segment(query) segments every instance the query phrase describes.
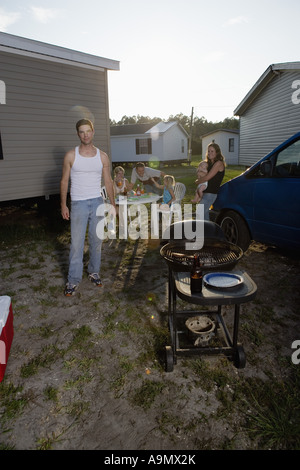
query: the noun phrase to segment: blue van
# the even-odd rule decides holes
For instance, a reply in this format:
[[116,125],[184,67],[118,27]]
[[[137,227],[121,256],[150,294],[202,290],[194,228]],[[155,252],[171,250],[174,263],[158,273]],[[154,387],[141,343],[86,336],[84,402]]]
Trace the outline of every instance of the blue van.
[[220,225],[228,241],[236,244],[245,251],[252,240],[289,249],[300,249],[300,131],[280,145],[239,176],[227,182],[221,186],[216,200],[210,212],[211,219]]

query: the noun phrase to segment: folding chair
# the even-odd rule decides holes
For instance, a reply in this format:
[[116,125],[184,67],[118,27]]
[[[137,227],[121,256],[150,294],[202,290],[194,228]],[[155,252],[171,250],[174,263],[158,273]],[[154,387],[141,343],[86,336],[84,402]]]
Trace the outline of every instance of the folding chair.
[[170,219],[169,221],[171,225],[173,214],[175,213],[179,214],[180,211],[181,213],[181,202],[186,192],[186,187],[183,183],[177,182],[176,181],[174,189],[175,201],[171,204],[170,211]]

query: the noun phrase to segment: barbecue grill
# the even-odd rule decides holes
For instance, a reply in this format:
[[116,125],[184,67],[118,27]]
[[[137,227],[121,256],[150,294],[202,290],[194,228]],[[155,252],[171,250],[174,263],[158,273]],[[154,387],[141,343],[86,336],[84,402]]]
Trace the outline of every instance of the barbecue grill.
[[[237,246],[227,241],[221,228],[213,222],[207,221],[187,220],[189,221],[177,222],[170,226],[170,241],[162,247],[160,253],[172,270],[178,272],[189,272],[192,266],[194,255],[199,253],[203,271],[231,270],[243,256],[243,251]],[[197,241],[203,247],[197,249],[197,244],[193,244],[196,248],[189,247],[198,239],[194,238],[188,243],[185,233],[197,233],[197,224],[204,224],[203,239]],[[176,234],[177,239],[173,240]]]
[[[168,311],[171,346],[166,346],[166,371],[171,373],[179,355],[186,356],[191,355],[206,354],[211,355],[222,354],[231,359],[237,368],[244,368],[246,361],[244,349],[237,341],[240,309],[240,304],[247,302],[255,298],[257,287],[248,274],[243,271],[238,271],[234,268],[243,255],[243,251],[237,246],[227,241],[221,228],[212,221],[188,220],[174,223],[168,229],[168,233],[163,235],[165,242],[160,251],[169,268],[169,279],[168,283],[169,297]],[[201,293],[192,294],[190,288],[190,274],[195,254],[199,254],[204,273],[214,275],[237,276],[241,281],[234,287],[218,289],[204,282]],[[233,330],[231,335],[226,325],[222,311],[223,305],[234,305],[234,311]],[[191,344],[191,327],[202,325],[203,321],[209,323],[214,334],[205,335],[205,331],[197,331],[199,338]],[[177,310],[177,297],[188,303],[201,306],[198,311],[185,309]],[[204,310],[204,306],[218,308]],[[211,339],[216,345],[210,346]],[[194,238],[189,237],[194,232]],[[195,235],[201,234],[201,239]],[[226,274],[226,270],[232,272]]]

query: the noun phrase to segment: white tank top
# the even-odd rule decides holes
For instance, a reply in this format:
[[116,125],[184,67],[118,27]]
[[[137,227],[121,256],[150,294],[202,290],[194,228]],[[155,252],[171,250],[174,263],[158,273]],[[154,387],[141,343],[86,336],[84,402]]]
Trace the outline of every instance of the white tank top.
[[100,197],[103,164],[102,163],[99,149],[94,157],[84,157],[79,154],[79,147],[75,147],[75,159],[71,169],[71,186],[70,190],[71,200],[84,200]]

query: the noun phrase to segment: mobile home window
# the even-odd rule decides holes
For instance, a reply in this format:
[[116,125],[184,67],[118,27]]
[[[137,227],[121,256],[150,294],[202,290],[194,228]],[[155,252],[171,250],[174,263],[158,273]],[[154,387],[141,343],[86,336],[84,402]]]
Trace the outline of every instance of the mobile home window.
[[152,139],[150,138],[146,138],[148,139],[136,139],[136,153],[137,155],[142,154],[152,154]]
[[229,152],[234,152],[234,138],[229,138]]
[[181,153],[184,153],[184,139],[182,139],[181,142]]

